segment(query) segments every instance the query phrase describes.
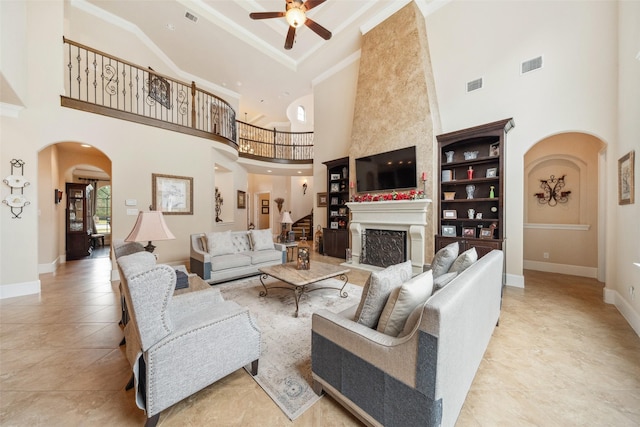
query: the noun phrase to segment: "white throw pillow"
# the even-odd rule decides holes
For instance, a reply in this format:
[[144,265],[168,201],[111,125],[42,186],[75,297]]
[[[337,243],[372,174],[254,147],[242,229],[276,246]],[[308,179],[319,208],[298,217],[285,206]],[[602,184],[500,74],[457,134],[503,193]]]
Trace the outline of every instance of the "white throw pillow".
[[207,238],[207,243],[208,251],[211,256],[215,256],[228,254],[232,254],[234,251],[234,249],[231,237],[231,231],[227,231],[223,232],[211,232],[206,234]]
[[412,275],[411,260],[406,262],[390,266],[383,270],[371,273],[370,277],[365,285],[361,299],[354,320],[358,323],[362,324],[371,328],[375,328],[389,296],[391,292],[394,288],[399,287],[406,281],[410,279]]
[[403,329],[397,337],[401,338],[411,334],[419,321],[420,321],[421,317],[426,301],[425,303],[417,305],[408,317],[403,328]]
[[407,319],[412,312],[418,305],[422,305],[429,297],[432,293],[433,289],[433,278],[432,271],[430,270],[414,277],[392,291],[383,310],[378,323],[377,330],[391,336],[396,336],[402,331]]
[[432,270],[434,279],[445,273],[447,273],[458,256],[459,252],[459,247],[458,242],[454,242],[440,249],[435,255],[431,265]]
[[459,255],[450,267],[449,272],[455,272],[459,274],[478,260],[476,249],[472,247],[472,248],[466,251]]
[[261,230],[250,230],[249,235],[252,249],[255,251],[270,249],[274,249],[275,248],[272,235],[270,229],[265,229]]

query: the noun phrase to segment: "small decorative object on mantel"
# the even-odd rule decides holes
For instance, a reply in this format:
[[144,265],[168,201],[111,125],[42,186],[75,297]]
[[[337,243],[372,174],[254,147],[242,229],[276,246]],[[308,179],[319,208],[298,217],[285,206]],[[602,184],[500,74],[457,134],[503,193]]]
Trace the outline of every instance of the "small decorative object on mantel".
[[571,192],[572,191],[562,191],[565,185],[565,175],[559,178],[557,178],[552,174],[548,180],[541,179],[540,182],[541,182],[540,186],[543,190],[543,192],[534,194],[540,204],[547,204],[551,207],[555,206],[559,203],[566,203]]
[[[11,188],[11,194],[5,198],[2,202],[10,207],[14,219],[20,219],[24,206],[31,204],[23,195],[24,187],[31,185],[24,177],[24,161],[20,159],[13,159],[10,161],[11,167],[11,175],[8,176],[2,181]],[[20,175],[15,174],[14,169],[20,169]]]

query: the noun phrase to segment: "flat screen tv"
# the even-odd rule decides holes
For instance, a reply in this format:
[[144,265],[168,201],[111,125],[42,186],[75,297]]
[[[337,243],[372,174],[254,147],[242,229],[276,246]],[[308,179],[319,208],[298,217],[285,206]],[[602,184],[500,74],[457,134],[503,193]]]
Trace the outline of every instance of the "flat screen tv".
[[356,179],[356,189],[358,193],[372,192],[417,188],[416,153],[416,147],[413,146],[405,148],[391,151],[355,159]]

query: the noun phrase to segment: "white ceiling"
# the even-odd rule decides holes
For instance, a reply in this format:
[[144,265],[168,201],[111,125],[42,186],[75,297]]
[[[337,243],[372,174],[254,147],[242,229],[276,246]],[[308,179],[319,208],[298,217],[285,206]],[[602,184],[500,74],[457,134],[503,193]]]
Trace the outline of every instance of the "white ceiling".
[[[187,76],[206,87],[208,82],[213,92],[240,99],[237,119],[248,121],[259,126],[270,127],[287,121],[286,108],[299,98],[311,94],[314,80],[318,81],[360,50],[361,35],[407,4],[410,0],[329,0],[307,12],[307,16],[333,33],[327,42],[305,26],[298,29],[292,50],[283,49],[288,26],[284,18],[253,20],[248,17],[250,12],[285,11],[285,0],[159,0],[152,1],[134,0],[71,0],[70,5],[88,10],[131,30],[155,51],[160,51],[178,77]],[[437,0],[417,0],[424,13],[441,2]],[[196,24],[185,17],[186,11],[198,17]],[[124,58],[133,62],[136,58]]]

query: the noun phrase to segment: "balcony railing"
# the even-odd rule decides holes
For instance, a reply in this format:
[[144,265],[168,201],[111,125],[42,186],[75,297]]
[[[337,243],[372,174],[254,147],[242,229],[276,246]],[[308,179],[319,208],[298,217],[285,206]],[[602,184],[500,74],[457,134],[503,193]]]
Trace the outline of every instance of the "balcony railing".
[[[185,83],[147,68],[142,67],[67,39],[63,38],[65,57],[65,95],[60,98],[63,106],[82,110],[215,140],[231,145],[244,157],[254,157],[261,160],[280,162],[311,163],[313,158],[313,133],[291,133],[265,129],[237,121],[235,111],[227,102],[212,94],[196,87],[195,82]],[[238,139],[237,128],[242,131],[242,137]]]
[[313,158],[313,132],[286,132],[261,128],[241,121],[237,121],[238,129],[238,148],[242,157],[255,158],[268,158],[281,160],[298,163],[306,163]]

